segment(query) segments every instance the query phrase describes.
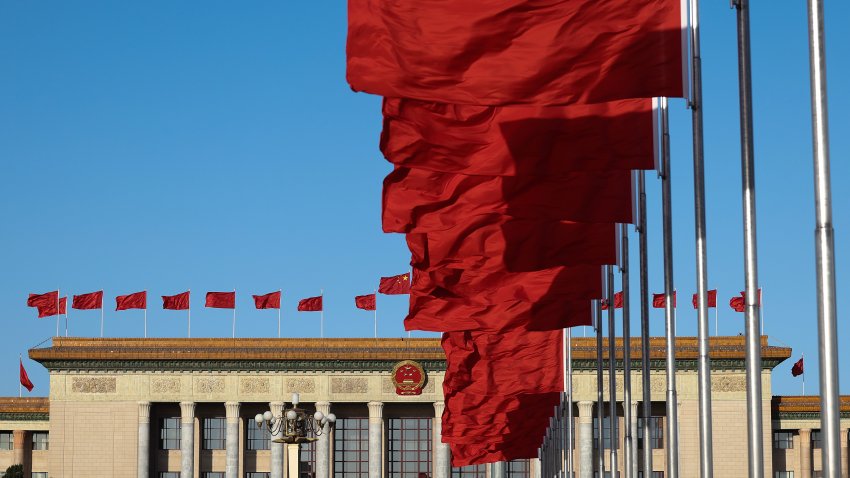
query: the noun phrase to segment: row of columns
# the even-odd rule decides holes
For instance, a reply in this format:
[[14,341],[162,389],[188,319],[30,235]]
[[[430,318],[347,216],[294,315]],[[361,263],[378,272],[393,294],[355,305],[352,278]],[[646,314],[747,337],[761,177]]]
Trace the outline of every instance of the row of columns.
[[[813,472],[811,437],[812,430],[808,428],[799,429],[800,455],[800,478],[812,478]],[[840,429],[840,447],[841,476],[846,477],[850,476],[850,466],[848,452],[848,429]]]
[[[368,402],[369,478],[381,478],[383,472],[384,426],[382,402]],[[240,425],[239,421],[240,402],[226,402],[226,478],[239,478]],[[180,402],[181,418],[181,476],[194,477],[195,402]],[[441,442],[441,419],[444,408],[444,402],[434,402],[433,438],[434,444],[433,478],[449,478],[451,474],[451,457],[449,445]],[[150,474],[150,420],[151,402],[138,402],[138,478],[148,478]],[[322,433],[316,442],[316,478],[330,478],[330,424],[325,424]],[[271,478],[283,478],[287,460],[283,444],[272,442],[270,447],[271,461]],[[277,418],[283,414],[284,402],[270,402],[270,410]],[[330,412],[331,404],[326,401],[316,402],[316,410],[326,415]],[[272,436],[272,440],[279,437],[279,433]],[[17,444],[18,438],[16,434],[15,439]]]

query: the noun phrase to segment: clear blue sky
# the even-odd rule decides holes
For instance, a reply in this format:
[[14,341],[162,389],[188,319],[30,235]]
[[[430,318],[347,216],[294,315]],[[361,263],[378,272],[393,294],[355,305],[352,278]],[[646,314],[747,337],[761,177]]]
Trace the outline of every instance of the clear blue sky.
[[[382,234],[379,221],[381,179],[390,169],[376,148],[381,125],[378,98],[350,92],[344,78],[346,21],[345,2],[103,1],[28,2],[11,0],[0,3],[0,233],[0,315],[5,333],[0,341],[0,395],[17,394],[17,356],[55,333],[55,320],[39,320],[25,305],[26,294],[57,289],[73,294],[105,289],[108,306],[117,294],[149,290],[149,336],[186,336],[185,314],[159,309],[159,295],[193,290],[193,337],[230,336],[230,311],[202,308],[203,291],[238,289],[238,336],[276,336],[276,313],[252,310],[249,294],[284,289],[284,335],[318,337],[319,314],[294,312],[297,299],[325,292],[325,330],[328,337],[371,336],[372,315],[353,308],[353,296],[374,290],[379,276],[405,272],[409,258],[402,236]],[[817,345],[814,270],[812,161],[805,1],[753,2],[752,19],[760,280],[763,287],[766,331],[774,343],[793,346],[795,359],[805,352],[809,393],[817,388]],[[742,315],[728,309],[728,299],[743,287],[740,168],[734,12],[726,1],[702,1],[710,285],[720,290],[720,333],[734,335],[742,330]],[[840,332],[843,343],[850,337],[846,297],[850,270],[847,229],[850,224],[850,194],[844,184],[850,177],[850,91],[845,87],[850,69],[850,34],[840,22],[850,16],[848,3],[828,0],[826,9]],[[682,335],[695,335],[695,314],[689,304],[695,281],[689,112],[678,100],[672,103],[676,286],[681,296],[678,323]],[[661,291],[659,183],[648,177],[652,290]],[[378,297],[380,336],[401,336],[407,296]],[[142,336],[142,311],[117,312],[106,310],[106,336]],[[71,311],[71,335],[96,336],[99,332],[99,311]],[[773,393],[800,393],[800,381],[790,377],[791,359],[775,370]],[[47,394],[47,374],[40,365],[24,359],[39,395]],[[850,349],[842,348],[842,392],[850,392]],[[663,334],[662,311],[652,310],[653,334]]]

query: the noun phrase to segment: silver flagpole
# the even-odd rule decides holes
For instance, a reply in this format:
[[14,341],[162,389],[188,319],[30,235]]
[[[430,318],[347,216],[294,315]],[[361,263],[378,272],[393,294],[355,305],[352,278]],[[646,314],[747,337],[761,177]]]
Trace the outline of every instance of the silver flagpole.
[[834,233],[832,223],[831,190],[828,126],[823,0],[808,0],[808,7],[811,94],[816,216],[816,266],[818,301],[818,322],[821,410],[822,467],[826,478],[837,478],[840,474],[839,406],[838,355],[837,350],[837,320],[834,251]]
[[616,395],[616,381],[615,366],[616,362],[615,343],[615,316],[614,289],[614,267],[610,265],[607,268],[607,278],[608,288],[607,292],[608,302],[608,332],[609,336],[608,345],[609,403],[609,422],[610,444],[610,460],[609,464],[612,477],[617,472],[618,468],[617,454],[618,442],[617,438],[618,422],[616,408],[617,404]]
[[[745,316],[746,354],[747,398],[749,478],[760,478],[764,477],[764,456],[761,375],[762,370],[757,258],[755,187],[751,76],[749,9],[748,0],[733,0],[737,11],[738,64],[740,115],[742,187],[745,282]],[[702,390],[699,397],[702,401]]]
[[641,170],[638,174],[639,204],[639,261],[641,333],[642,410],[644,419],[643,424],[644,447],[643,452],[644,472],[643,476],[648,478],[651,474],[652,468],[652,448],[647,445],[649,434],[649,422],[651,415],[650,348],[649,300],[648,281],[648,255],[646,211],[645,173]]
[[601,305],[601,301],[597,301],[595,309],[596,344],[597,352],[597,408],[596,412],[597,418],[597,424],[596,428],[598,439],[596,444],[597,452],[597,464],[598,476],[604,476],[605,467],[604,466],[603,425],[604,410],[603,393],[602,349],[603,340],[602,335],[601,320],[602,314]]
[[566,442],[567,464],[567,477],[573,478],[574,470],[573,448],[574,438],[573,434],[574,430],[573,401],[573,382],[572,378],[573,373],[572,356],[572,337],[571,328],[566,328],[567,338],[566,358],[567,368],[567,417],[566,434],[567,438]]
[[101,308],[100,306],[101,312],[100,337],[102,338],[104,335],[104,307],[103,291],[100,292],[102,292],[101,303]]
[[[662,199],[663,237],[663,254],[665,297],[666,351],[666,377],[667,381],[666,402],[666,409],[667,413],[666,428],[668,440],[667,447],[667,478],[678,478],[679,467],[678,440],[678,415],[676,382],[675,339],[676,333],[675,310],[673,304],[674,283],[673,276],[672,227],[670,172],[669,124],[667,106],[667,98],[662,97],[660,101],[662,129]],[[650,437],[644,435],[645,447]]]
[[622,242],[621,278],[623,302],[622,318],[623,352],[623,387],[624,391],[623,400],[624,422],[624,465],[626,478],[636,478],[637,471],[634,467],[634,455],[635,451],[632,447],[632,435],[634,431],[631,425],[632,421],[631,368],[631,350],[629,278],[629,257],[628,228],[626,224],[621,224]]
[[[233,312],[232,329],[232,338],[235,338],[236,324],[236,307],[235,303],[234,304]],[[234,293],[234,302],[235,302],[235,296],[236,290],[235,287],[233,291]]]

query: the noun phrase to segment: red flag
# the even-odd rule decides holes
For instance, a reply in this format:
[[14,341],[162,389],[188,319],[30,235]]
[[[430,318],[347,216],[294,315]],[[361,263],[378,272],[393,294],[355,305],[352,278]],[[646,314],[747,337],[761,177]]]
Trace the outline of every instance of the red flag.
[[390,295],[409,294],[410,290],[410,274],[408,273],[398,275],[389,277],[380,277],[378,292],[383,294]]
[[146,291],[142,291],[126,295],[116,296],[116,311],[132,309],[146,309]]
[[376,310],[376,294],[369,294],[365,295],[355,296],[355,304],[357,308],[365,310],[372,311]]
[[297,309],[299,311],[323,311],[323,296],[317,296],[303,299],[299,301]]
[[654,168],[654,119],[656,115],[652,99],[641,99],[562,107],[517,106],[507,107],[484,107],[422,102],[417,100],[385,98],[383,107],[384,123],[380,146],[385,158],[396,165],[433,171],[471,175],[561,177],[576,171],[604,171]]
[[206,296],[205,307],[210,308],[218,308],[235,309],[235,291],[231,292],[207,292]]
[[19,358],[20,366],[20,384],[30,392],[33,390],[34,386],[30,380],[21,360]]
[[43,318],[58,315],[62,315],[67,314],[67,297],[60,298],[57,305],[56,299],[58,296],[58,291],[39,295],[35,294],[29,294],[28,305],[31,307],[36,307],[38,312],[38,318]]
[[730,299],[729,304],[731,308],[737,312],[744,312],[746,308],[745,299],[742,292],[742,296],[737,296]]
[[[717,289],[707,290],[708,300],[708,308],[716,308],[717,304]],[[698,294],[693,294],[692,302],[694,309],[698,309]]]
[[59,295],[59,291],[53,291],[48,293],[38,294],[34,294],[30,293],[28,297],[27,304],[28,307],[51,307],[55,308]]
[[558,221],[630,223],[632,219],[632,172],[627,170],[578,172],[559,179],[531,176],[507,177],[443,173],[414,168],[398,167],[384,179],[382,217],[384,232],[427,232],[446,229],[466,222],[470,217],[498,214],[513,218]]
[[[654,308],[666,308],[666,296],[663,292],[659,294],[653,294],[653,300],[652,304]],[[676,308],[677,302],[676,293],[674,290],[673,297],[673,308]]]
[[681,97],[685,90],[684,58],[687,48],[683,33],[684,3],[680,0],[635,0],[612,2],[581,0],[550,2],[515,0],[500,2],[496,8],[490,0],[434,1],[415,0],[388,2],[380,0],[350,0],[348,6],[347,79],[353,90],[389,97],[404,97],[458,104],[545,104],[596,103],[624,98]]
[[261,295],[254,295],[252,296],[255,302],[256,309],[280,309],[281,305],[281,291],[277,291]]
[[74,295],[72,301],[72,308],[80,310],[97,309],[101,309],[103,304],[103,290],[81,295]]
[[792,367],[792,368],[791,372],[793,377],[796,377],[804,373],[804,359],[802,356]]
[[[614,308],[617,309],[623,308],[623,291],[614,294]],[[608,310],[608,303],[607,299],[601,300],[602,310]]]
[[186,291],[186,292],[171,296],[162,296],[163,302],[163,309],[176,310],[188,310],[190,302],[190,291]]

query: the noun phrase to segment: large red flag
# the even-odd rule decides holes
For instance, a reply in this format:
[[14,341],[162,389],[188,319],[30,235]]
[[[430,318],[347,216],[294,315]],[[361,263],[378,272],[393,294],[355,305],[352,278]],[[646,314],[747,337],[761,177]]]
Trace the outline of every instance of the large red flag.
[[423,102],[409,99],[385,98],[383,107],[384,123],[380,146],[385,158],[396,165],[433,171],[474,175],[560,177],[579,171],[597,171],[651,169],[655,167],[654,119],[656,115],[653,101],[649,99],[626,100],[607,103],[558,107],[519,106],[509,107],[482,107]]
[[92,309],[101,309],[103,304],[103,290],[95,292],[79,295],[74,295],[72,301],[72,308],[81,310]]
[[20,366],[20,371],[19,375],[21,385],[29,391],[31,392],[33,390],[34,386],[30,380],[21,360],[19,358]]
[[190,306],[190,290],[185,292],[171,296],[162,296],[163,302],[163,309],[176,310],[188,310]]
[[303,299],[299,301],[297,308],[298,311],[323,311],[323,296],[317,296]]
[[[708,303],[707,308],[717,308],[717,289],[707,290],[708,299]],[[698,294],[694,293],[692,298],[692,302],[694,309],[698,309]]]
[[410,273],[405,273],[389,277],[380,277],[378,292],[387,295],[393,295],[408,294],[410,291]]
[[235,309],[235,291],[230,292],[207,292],[206,296],[205,307],[210,308],[218,308]]
[[277,291],[269,293],[262,295],[254,295],[252,296],[255,302],[256,309],[280,309],[281,305],[281,299],[282,291]]
[[632,172],[627,170],[599,171],[573,173],[560,179],[526,176],[510,177],[454,174],[399,167],[385,178],[383,192],[382,223],[385,232],[425,232],[447,229],[466,222],[469,217],[498,214],[515,218],[557,221],[632,223]]
[[55,308],[59,297],[59,291],[53,291],[41,294],[34,294],[30,293],[27,300],[27,307],[51,307]]
[[126,295],[116,296],[116,311],[132,309],[146,309],[146,291],[142,291]]
[[737,312],[745,312],[746,307],[745,300],[744,296],[737,296],[730,299],[729,304],[731,308]]
[[791,372],[793,377],[796,377],[804,373],[804,359],[802,356],[792,367],[792,368]]
[[350,0],[348,5],[347,78],[352,89],[388,97],[403,97],[459,104],[547,104],[592,103],[628,98],[681,97],[685,91],[685,31],[686,7],[681,0],[558,1],[506,0],[494,5],[491,0]]
[[365,295],[355,296],[355,304],[357,308],[365,310],[372,311],[376,310],[376,294],[369,294]]
[[[653,294],[653,299],[652,306],[655,308],[666,308],[666,293],[660,293],[658,294]],[[677,302],[676,291],[674,291],[672,295],[673,299],[673,308],[676,308]]]

